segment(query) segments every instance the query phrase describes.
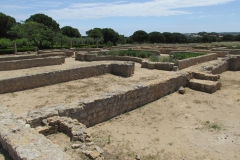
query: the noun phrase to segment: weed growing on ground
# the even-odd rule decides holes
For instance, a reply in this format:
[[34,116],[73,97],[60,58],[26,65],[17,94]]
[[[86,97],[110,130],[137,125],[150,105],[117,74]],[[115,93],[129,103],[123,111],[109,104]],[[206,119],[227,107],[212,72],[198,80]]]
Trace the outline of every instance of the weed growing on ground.
[[222,125],[218,123],[211,123],[210,121],[206,121],[204,125],[205,125],[206,128],[210,129],[214,129],[216,131],[220,131],[222,129]]

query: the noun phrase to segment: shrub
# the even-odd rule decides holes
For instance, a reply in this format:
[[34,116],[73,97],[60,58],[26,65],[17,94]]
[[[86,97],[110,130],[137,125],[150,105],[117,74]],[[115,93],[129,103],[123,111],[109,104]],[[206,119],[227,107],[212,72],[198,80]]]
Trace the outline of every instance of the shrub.
[[[0,49],[0,55],[7,54],[14,54],[14,49],[12,48],[8,48],[10,49]],[[18,48],[17,51],[20,52],[34,51],[35,50],[32,46],[31,48]]]
[[12,47],[13,46],[13,42],[12,44],[11,40],[5,38],[1,38],[0,41],[0,49],[7,49],[8,47]]
[[195,57],[205,55],[205,53],[201,53],[187,52],[180,52],[176,54],[173,54],[173,59],[179,60]]
[[134,57],[147,58],[151,56],[152,54],[151,52],[143,51],[129,50],[125,50],[117,51],[113,50],[108,52],[102,53],[101,54],[101,55],[105,55],[120,56],[130,56]]

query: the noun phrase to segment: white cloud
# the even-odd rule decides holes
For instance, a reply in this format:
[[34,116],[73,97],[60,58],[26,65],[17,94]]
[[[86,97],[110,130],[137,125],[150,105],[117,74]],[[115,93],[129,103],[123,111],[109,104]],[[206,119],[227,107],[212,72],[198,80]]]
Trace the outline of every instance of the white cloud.
[[45,11],[45,13],[57,19],[88,19],[92,18],[113,17],[134,17],[138,16],[142,17],[151,16],[159,16],[157,17],[164,16],[175,15],[192,14],[183,10],[185,8],[203,6],[209,6],[227,3],[235,0],[196,0],[198,1],[190,0],[154,0],[146,2],[133,2],[121,1],[109,3],[74,3],[64,8]]

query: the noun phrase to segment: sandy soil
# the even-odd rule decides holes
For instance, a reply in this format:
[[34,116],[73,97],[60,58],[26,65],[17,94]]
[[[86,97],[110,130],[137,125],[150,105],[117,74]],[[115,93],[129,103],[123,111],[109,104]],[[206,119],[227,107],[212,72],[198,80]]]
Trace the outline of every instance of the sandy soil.
[[178,94],[177,92],[163,98],[140,108],[117,117],[107,122],[88,128],[92,134],[97,145],[102,146],[105,151],[105,158],[110,160],[117,159],[134,159],[135,155],[139,155],[143,159],[152,159],[156,160],[165,159],[194,159],[205,160],[209,159],[234,160],[240,159],[240,122],[239,118],[240,112],[240,72],[233,72],[227,71],[221,75],[222,89],[213,94],[209,94],[188,89],[186,90],[186,94],[182,95]]

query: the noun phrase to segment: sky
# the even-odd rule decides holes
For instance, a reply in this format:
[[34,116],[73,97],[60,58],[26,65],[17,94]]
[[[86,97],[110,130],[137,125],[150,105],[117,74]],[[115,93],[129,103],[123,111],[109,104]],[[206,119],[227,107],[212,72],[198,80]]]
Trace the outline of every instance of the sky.
[[0,12],[15,18],[17,22],[23,21],[37,13],[42,13],[51,17],[60,24],[60,27],[69,26],[79,29],[82,36],[86,35],[86,31],[95,28],[111,28],[122,35],[129,36],[138,30],[143,30],[149,33],[154,31],[163,32],[195,33],[204,31],[209,32],[240,32],[240,23],[239,19],[240,15],[240,0],[130,0],[120,0],[118,1],[108,0],[42,0],[0,0]]

